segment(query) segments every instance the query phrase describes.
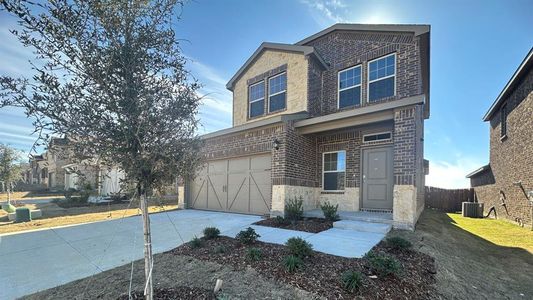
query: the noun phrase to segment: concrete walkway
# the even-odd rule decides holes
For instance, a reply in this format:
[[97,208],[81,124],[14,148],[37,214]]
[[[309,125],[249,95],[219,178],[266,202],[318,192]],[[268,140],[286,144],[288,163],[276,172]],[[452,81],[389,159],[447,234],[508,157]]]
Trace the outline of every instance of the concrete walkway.
[[[13,234],[0,235],[0,299],[12,299],[80,279],[125,264],[143,257],[142,225],[140,216],[121,219]],[[382,232],[362,232],[349,229],[334,228],[317,234],[252,225],[261,218],[257,216],[192,210],[182,210],[151,215],[153,251],[159,253],[170,250],[190,240],[195,236],[201,237],[204,227],[214,226],[220,229],[223,235],[234,237],[239,231],[249,226],[253,227],[261,236],[260,240],[266,242],[284,244],[288,238],[296,236],[302,237],[311,243],[315,250],[336,255],[350,257],[361,257],[385,236]]]

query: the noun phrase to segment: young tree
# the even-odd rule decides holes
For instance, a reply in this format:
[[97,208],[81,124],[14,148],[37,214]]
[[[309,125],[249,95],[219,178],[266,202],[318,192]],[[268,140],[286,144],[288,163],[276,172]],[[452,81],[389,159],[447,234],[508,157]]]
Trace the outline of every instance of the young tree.
[[15,185],[18,181],[22,179],[22,168],[19,162],[21,157],[20,153],[16,150],[4,144],[0,144],[0,180],[3,184],[8,196],[8,204],[12,203],[11,202],[11,194]]
[[[151,246],[150,229],[145,196],[152,190],[170,182],[178,176],[186,177],[193,172],[198,162],[199,139],[196,134],[198,122],[196,117],[200,99],[197,95],[198,84],[191,78],[185,68],[185,58],[181,53],[172,24],[179,19],[174,12],[182,6],[181,0],[57,0],[37,3],[32,1],[1,0],[2,8],[17,17],[21,30],[11,30],[25,46],[33,48],[37,59],[32,65],[35,73],[32,79],[0,76],[0,105],[14,105],[24,107],[28,116],[33,117],[36,131],[68,137],[70,145],[78,158],[96,157],[102,165],[116,165],[125,172],[127,181],[134,182],[143,213],[145,238],[145,274],[147,282],[145,293],[147,300],[152,298],[151,275]],[[41,133],[40,139],[48,138]]]

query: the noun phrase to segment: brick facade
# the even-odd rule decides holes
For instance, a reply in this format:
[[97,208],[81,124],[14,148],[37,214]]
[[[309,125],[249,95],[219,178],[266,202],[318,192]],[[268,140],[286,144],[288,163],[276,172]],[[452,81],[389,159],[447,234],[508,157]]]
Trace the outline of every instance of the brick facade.
[[[313,107],[320,107],[320,115],[328,114],[337,112],[337,100],[338,72],[349,67],[362,65],[362,106],[370,105],[400,99],[406,97],[422,94],[421,65],[420,61],[419,38],[410,33],[368,33],[335,31],[307,44],[314,47],[329,65],[329,69],[322,73],[323,83],[322,99],[319,104],[309,104]],[[368,67],[367,62],[391,53],[396,53],[397,57],[396,82],[396,96],[382,99],[372,103],[367,103],[367,81]]]
[[[501,138],[501,117],[500,112],[496,112],[490,121],[490,169],[471,177],[471,185],[474,189],[479,202],[484,202],[486,211],[493,205],[496,209],[498,217],[505,218],[522,223],[531,223],[530,205],[523,191],[517,183],[521,182],[526,192],[533,189],[533,165],[532,161],[533,147],[533,70],[531,67],[507,98],[502,102],[506,104],[508,113],[507,120],[507,134],[506,138]],[[500,204],[505,203],[505,207]]]

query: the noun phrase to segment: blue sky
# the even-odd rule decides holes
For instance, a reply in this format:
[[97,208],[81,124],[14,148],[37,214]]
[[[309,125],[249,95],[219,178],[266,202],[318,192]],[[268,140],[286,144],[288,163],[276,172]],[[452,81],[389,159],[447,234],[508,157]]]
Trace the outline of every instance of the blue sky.
[[[533,4],[532,0],[482,1],[393,1],[302,0],[238,1],[234,0],[222,1],[194,0],[185,5],[180,20],[176,25],[177,36],[181,39],[183,52],[190,59],[189,68],[197,79],[203,83],[202,94],[207,95],[201,108],[202,132],[208,132],[231,126],[231,93],[225,89],[226,82],[263,41],[294,43],[337,22],[368,23],[431,24],[431,116],[425,125],[425,157],[430,160],[430,174],[427,178],[428,185],[452,188],[469,186],[465,174],[488,162],[488,124],[481,121],[483,115],[507,82],[533,44]],[[31,49],[24,49],[8,31],[16,23],[4,12],[0,12],[0,70],[1,74],[22,75],[31,74],[27,60],[32,58]],[[0,109],[0,143],[7,143],[28,152],[34,140],[31,123],[19,109]]]

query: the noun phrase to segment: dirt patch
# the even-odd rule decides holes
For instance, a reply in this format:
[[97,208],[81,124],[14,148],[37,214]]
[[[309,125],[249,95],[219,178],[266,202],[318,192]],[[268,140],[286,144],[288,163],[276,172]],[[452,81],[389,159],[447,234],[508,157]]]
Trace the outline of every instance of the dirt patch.
[[[533,255],[525,249],[499,246],[480,236],[472,233],[460,227],[447,214],[429,209],[426,209],[420,218],[415,232],[401,231],[393,231],[389,235],[398,235],[410,240],[417,250],[428,254],[434,257],[437,269],[436,280],[437,291],[440,299],[533,299]],[[493,226],[499,226],[495,222]],[[492,220],[483,220],[489,222]]]
[[[219,295],[227,296],[231,299],[320,299],[319,297],[294,287],[265,278],[256,271],[249,268],[237,271],[228,266],[167,252],[155,255],[153,277],[154,290],[171,289],[176,289],[184,286],[206,290],[212,290],[217,279],[223,280],[223,286]],[[131,267],[131,263],[109,270],[84,279],[77,280],[64,285],[23,297],[22,299],[42,300],[69,299],[77,300],[86,299],[115,299],[128,292]],[[134,262],[134,268],[132,284],[132,291],[144,291],[144,262],[139,260]]]
[[[352,299],[359,296],[369,299],[422,299],[431,298],[434,293],[433,288],[435,268],[433,260],[430,256],[414,251],[395,251],[380,243],[373,251],[385,252],[396,257],[402,263],[403,271],[400,276],[377,276],[372,272],[364,259],[350,259],[316,252],[313,256],[306,258],[302,269],[294,273],[287,272],[282,264],[283,259],[289,254],[287,248],[280,245],[258,242],[251,246],[245,246],[234,239],[226,237],[221,237],[216,239],[204,241],[204,245],[200,248],[192,248],[189,242],[171,251],[177,255],[187,255],[203,260],[229,265],[238,270],[245,270],[251,267],[266,277],[286,283],[329,299]],[[360,271],[365,277],[363,286],[357,294],[346,291],[342,286],[341,277],[345,271]],[[257,261],[251,261],[246,257],[247,251],[251,247],[260,249],[263,257]]]
[[275,218],[268,218],[254,223],[254,225],[259,225],[263,226],[294,230],[308,232],[312,233],[316,233],[327,230],[333,227],[333,222],[320,218],[307,218],[293,222],[287,221],[282,221]]
[[[212,300],[217,299],[213,291],[199,288],[189,287],[182,286],[177,288],[158,289],[154,290],[154,300],[193,300],[197,299],[202,300]],[[127,294],[124,294],[119,297],[118,300],[144,300],[145,298],[143,292],[136,291],[131,293],[131,295]]]

